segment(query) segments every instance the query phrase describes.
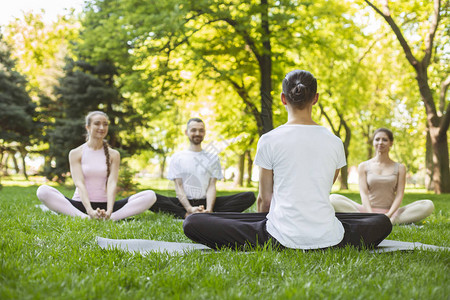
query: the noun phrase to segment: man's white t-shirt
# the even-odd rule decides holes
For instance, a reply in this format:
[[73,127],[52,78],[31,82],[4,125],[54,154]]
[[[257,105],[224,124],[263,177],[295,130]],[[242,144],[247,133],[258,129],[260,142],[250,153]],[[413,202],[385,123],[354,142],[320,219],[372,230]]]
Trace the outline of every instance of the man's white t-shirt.
[[325,128],[318,125],[283,125],[265,134],[260,138],[255,159],[255,164],[265,169],[273,170],[273,194],[267,219],[267,231],[285,247],[300,249],[308,249],[323,248],[336,245],[343,239],[344,229],[341,223],[335,216],[335,212],[329,200],[329,196],[336,170],[346,165],[346,160],[342,141]]
[[188,199],[202,199],[206,198],[206,192],[211,178],[215,178],[219,180],[223,178],[220,161],[217,155],[203,151],[197,152],[188,150],[184,150],[173,155],[170,164],[167,179],[174,180],[181,177],[184,190]]

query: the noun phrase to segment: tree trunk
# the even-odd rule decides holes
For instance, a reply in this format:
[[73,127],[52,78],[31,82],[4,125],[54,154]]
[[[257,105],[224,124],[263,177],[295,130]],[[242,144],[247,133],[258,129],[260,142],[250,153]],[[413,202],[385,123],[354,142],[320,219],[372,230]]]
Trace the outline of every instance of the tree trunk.
[[2,174],[3,168],[3,159],[5,152],[3,148],[4,147],[0,147],[0,190],[2,186],[1,181]]
[[340,190],[348,190],[348,165],[345,166],[341,168],[340,177]]
[[3,160],[6,153],[3,148],[0,148],[0,174],[3,170],[3,165],[4,167]]
[[428,191],[430,191],[434,190],[433,179],[433,168],[434,170],[433,163],[433,152],[430,134],[429,130],[427,125],[426,144],[426,153],[425,162],[426,166],[425,183],[425,187],[426,187]]
[[441,15],[441,0],[434,0],[433,11],[429,19],[429,30],[425,37],[423,44],[424,48],[422,61],[420,61],[415,58],[408,43],[404,37],[400,29],[392,18],[388,1],[383,1],[382,10],[379,9],[368,0],[364,1],[385,19],[395,34],[401,46],[408,61],[415,71],[420,94],[425,107],[433,154],[433,182],[435,194],[450,193],[450,176],[449,155],[447,133],[450,123],[450,105],[444,113],[446,92],[450,82],[448,78],[442,83],[440,95],[440,114],[437,113],[436,107],[428,81],[427,70],[433,57],[433,41],[437,31]]
[[367,146],[367,160],[371,159],[373,156],[373,148],[372,139],[370,135],[370,133],[367,137],[367,142],[366,140]]
[[343,190],[348,190],[348,168],[349,148],[351,140],[351,130],[347,123],[338,110],[338,113],[342,127],[343,125],[345,129],[345,138],[343,142],[345,155],[347,161],[347,165],[342,168],[341,171],[341,179],[340,183],[341,183],[340,189]]
[[16,175],[17,174],[21,173],[20,172],[20,169],[16,158],[15,155],[17,153],[13,152],[10,152],[10,157],[11,155],[13,162]]
[[[351,139],[351,131],[348,125],[340,111],[335,107],[335,109],[339,118],[339,125],[337,129],[334,125],[332,121],[328,114],[325,111],[322,105],[319,102],[319,106],[322,114],[326,119],[330,126],[334,134],[342,140],[341,133],[342,126],[345,130],[345,137],[343,141],[344,152],[347,162],[348,162],[349,151],[348,151]],[[348,165],[347,165],[342,168],[341,167],[340,185],[340,189],[343,190],[343,189],[348,190]]]
[[252,175],[253,161],[251,156],[251,152],[252,151],[248,150],[245,152],[247,156],[247,176],[248,174],[247,183],[247,187],[251,187],[252,185]]
[[166,161],[166,157],[164,154],[162,160],[160,163],[160,178],[163,179],[165,178],[164,175]]
[[348,162],[349,152],[348,147],[349,149],[350,138],[349,136],[350,134],[348,130],[346,133],[346,136],[344,144],[344,150],[347,161],[347,165],[341,168],[340,177],[340,190],[348,190]]
[[442,120],[444,116],[439,117],[437,114],[433,99],[432,93],[428,84],[427,71],[417,67],[416,69],[417,75],[416,79],[419,85],[420,94],[425,105],[427,116],[427,122],[433,153],[433,178],[434,192],[437,194],[446,193],[450,193],[450,178],[449,157],[447,133],[448,125],[442,124]]
[[236,177],[235,178],[235,185],[241,187],[243,186],[244,171],[245,159],[245,153],[239,155],[238,166],[238,173]]
[[367,152],[367,160],[371,159],[373,155],[373,149],[371,133],[371,125],[367,125],[367,128],[363,128],[363,135],[365,139],[365,141]]
[[260,75],[260,85],[261,107],[261,116],[263,128],[262,132],[263,134],[273,129],[273,125],[272,106],[273,101],[271,93],[272,93],[272,57],[270,37],[269,20],[268,0],[261,0],[261,5],[263,8],[261,15],[261,23],[263,35],[262,40],[263,48],[261,56],[259,57]]
[[19,152],[21,155],[23,171],[23,174],[26,180],[28,181],[28,177],[26,169],[26,164],[25,160],[27,153],[25,147],[20,147],[19,150]]
[[9,156],[10,156],[8,152],[5,152],[3,164],[3,174],[4,176],[8,176],[9,175],[8,172],[8,164]]
[[447,134],[440,135],[436,133],[441,128],[437,127],[431,128],[430,132],[431,140],[433,148],[433,178],[434,192],[437,194],[446,193],[450,193],[450,181],[449,158],[448,143],[447,138]]

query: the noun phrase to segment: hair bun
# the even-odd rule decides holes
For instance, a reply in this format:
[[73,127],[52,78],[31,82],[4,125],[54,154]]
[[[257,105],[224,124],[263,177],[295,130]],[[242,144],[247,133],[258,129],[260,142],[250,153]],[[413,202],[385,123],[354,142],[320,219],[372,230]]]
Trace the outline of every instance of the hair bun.
[[295,103],[295,107],[298,109],[302,109],[309,103],[313,101],[316,94],[317,88],[317,81],[311,73],[307,71],[303,70],[295,70],[288,73],[283,80],[282,85],[283,92],[286,96],[286,100],[290,103]]
[[298,98],[304,96],[305,92],[306,86],[300,82],[297,82],[295,86],[292,88],[291,93],[291,99],[295,102],[299,102],[302,100]]

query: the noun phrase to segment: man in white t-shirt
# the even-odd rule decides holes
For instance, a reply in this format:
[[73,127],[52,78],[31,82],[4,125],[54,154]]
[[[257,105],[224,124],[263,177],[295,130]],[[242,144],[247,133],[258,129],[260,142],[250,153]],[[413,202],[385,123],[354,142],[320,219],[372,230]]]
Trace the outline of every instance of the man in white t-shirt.
[[168,179],[173,180],[175,184],[175,189],[177,197],[168,197],[157,194],[157,202],[149,209],[156,212],[166,212],[174,215],[180,218],[184,218],[188,215],[198,213],[223,212],[241,212],[250,207],[256,200],[253,192],[247,192],[226,196],[222,196],[216,197],[216,181],[223,178],[219,157],[216,154],[205,152],[202,148],[201,144],[205,135],[205,126],[203,121],[198,118],[193,118],[188,121],[185,133],[189,139],[190,145],[188,149],[177,153],[172,156],[168,173]]
[[392,231],[392,225],[388,217],[383,214],[342,213],[336,214],[329,200],[331,188],[346,160],[342,141],[325,128],[312,121],[312,107],[318,102],[317,82],[313,75],[306,71],[296,70],[287,74],[283,82],[282,102],[286,107],[288,114],[287,123],[263,135],[259,140],[255,162],[260,168],[260,177],[258,201],[258,214],[241,214],[225,213],[194,215],[188,217],[183,224],[184,232],[190,239],[216,249],[223,247],[245,249],[248,245],[252,246],[263,245],[269,241],[277,248],[310,249],[319,249],[331,247],[341,247],[346,245],[375,247]]

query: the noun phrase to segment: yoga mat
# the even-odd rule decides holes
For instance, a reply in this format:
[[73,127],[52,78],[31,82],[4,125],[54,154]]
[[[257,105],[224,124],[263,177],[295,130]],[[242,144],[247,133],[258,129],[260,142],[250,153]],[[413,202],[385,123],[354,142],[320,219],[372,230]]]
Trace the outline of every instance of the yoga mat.
[[[204,250],[202,251],[213,250],[205,245],[190,243],[183,243],[159,241],[139,239],[112,239],[97,237],[97,242],[100,247],[104,249],[113,249],[115,248],[130,252],[139,252],[143,254],[150,252],[166,252],[171,254],[178,253],[183,253],[187,251]],[[376,249],[370,250],[370,252],[377,253],[400,251],[423,250],[449,250],[450,248],[424,244],[416,242],[406,242],[391,240],[383,240]]]
[[383,240],[378,246],[376,249],[371,250],[371,252],[379,253],[386,252],[400,251],[423,250],[450,250],[450,248],[424,244],[417,242],[407,242],[391,240]]
[[104,249],[113,249],[115,248],[130,252],[139,252],[143,254],[150,252],[166,252],[170,254],[174,254],[178,253],[182,254],[187,251],[200,250],[211,250],[211,248],[200,244],[171,242],[149,240],[139,239],[110,239],[99,237],[97,237],[97,242],[100,247]]

